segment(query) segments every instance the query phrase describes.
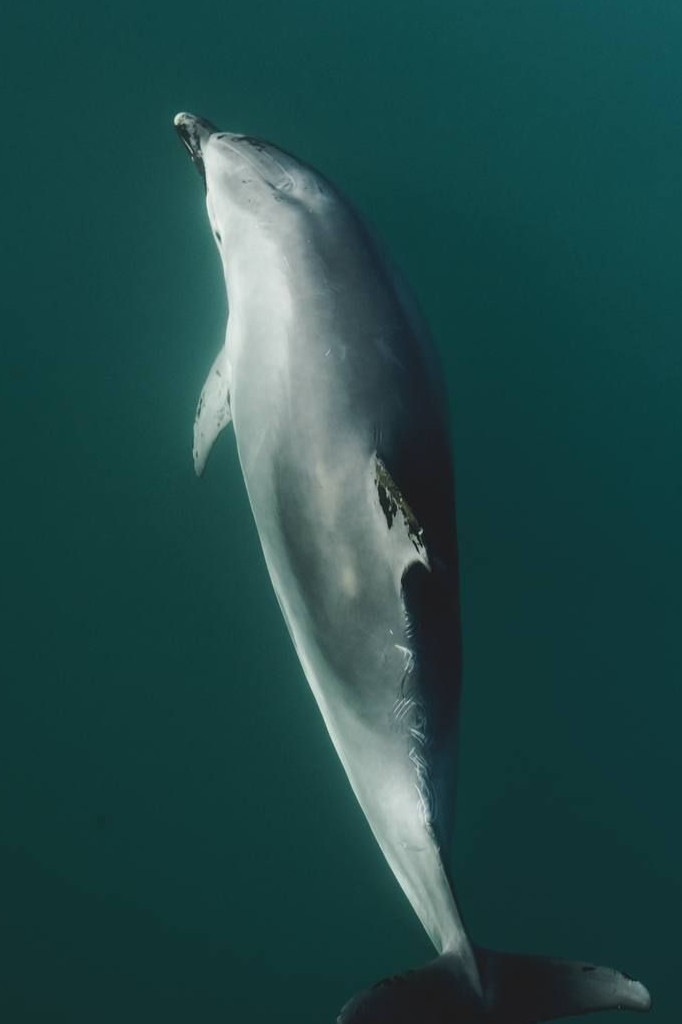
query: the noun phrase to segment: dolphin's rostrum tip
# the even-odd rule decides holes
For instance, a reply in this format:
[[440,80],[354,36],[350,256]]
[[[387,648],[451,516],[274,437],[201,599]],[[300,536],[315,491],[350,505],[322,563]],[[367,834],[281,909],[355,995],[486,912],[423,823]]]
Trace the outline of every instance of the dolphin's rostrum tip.
[[174,117],[173,120],[174,127],[179,128],[184,127],[198,120],[195,116],[187,112],[182,111],[177,113]]
[[203,155],[203,147],[210,137],[216,130],[214,125],[204,118],[185,112],[179,112],[174,116],[173,123],[178,135],[189,153],[189,154],[205,183],[205,171]]
[[182,111],[176,114],[173,119],[174,127],[180,131],[191,132],[200,134],[209,135],[216,131],[215,125],[206,118],[188,112]]

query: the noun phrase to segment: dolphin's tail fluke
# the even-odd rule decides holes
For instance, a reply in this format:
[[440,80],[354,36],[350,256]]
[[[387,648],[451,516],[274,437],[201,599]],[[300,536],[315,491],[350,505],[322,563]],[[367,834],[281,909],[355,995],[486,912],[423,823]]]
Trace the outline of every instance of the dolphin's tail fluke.
[[445,954],[421,969],[383,981],[351,1000],[341,1011],[337,1024],[531,1024],[600,1010],[621,1009],[644,1011],[650,1009],[651,997],[642,984],[615,970],[586,963],[531,956],[507,954],[476,948],[478,977],[471,980],[454,954]]
[[491,995],[491,1015],[496,1022],[512,1021],[527,1024],[603,1010],[620,1009],[643,1011],[650,1009],[651,997],[645,986],[619,971],[586,963],[543,957],[508,954],[478,949],[477,958],[485,992]]

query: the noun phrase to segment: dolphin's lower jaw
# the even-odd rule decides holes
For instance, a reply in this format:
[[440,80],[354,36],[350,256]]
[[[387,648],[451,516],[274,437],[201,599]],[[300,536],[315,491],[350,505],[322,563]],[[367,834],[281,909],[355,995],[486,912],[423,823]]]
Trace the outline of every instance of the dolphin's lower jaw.
[[340,1013],[336,1024],[527,1024],[602,1010],[619,1009],[646,1011],[651,1007],[651,997],[643,985],[612,969],[579,962],[502,953],[476,948],[479,990],[455,955],[445,954],[420,969],[382,981],[350,1000]]

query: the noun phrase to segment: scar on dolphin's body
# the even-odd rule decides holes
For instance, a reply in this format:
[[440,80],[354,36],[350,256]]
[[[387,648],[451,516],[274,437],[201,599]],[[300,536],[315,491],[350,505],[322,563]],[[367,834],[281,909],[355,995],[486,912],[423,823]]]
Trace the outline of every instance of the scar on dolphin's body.
[[648,1010],[651,999],[644,985],[615,970],[578,961],[495,952],[472,941],[456,902],[451,863],[462,661],[455,500],[447,401],[432,341],[406,288],[354,208],[325,176],[275,145],[250,135],[219,131],[206,119],[182,112],[175,117],[175,127],[204,183],[208,218],[222,263],[229,309],[226,336],[204,383],[194,423],[193,466],[201,474],[218,435],[232,422],[238,457],[268,570],[290,635],[336,752],[382,852],[437,951],[436,960],[366,989],[343,1006],[337,1024],[527,1024],[604,1009]]

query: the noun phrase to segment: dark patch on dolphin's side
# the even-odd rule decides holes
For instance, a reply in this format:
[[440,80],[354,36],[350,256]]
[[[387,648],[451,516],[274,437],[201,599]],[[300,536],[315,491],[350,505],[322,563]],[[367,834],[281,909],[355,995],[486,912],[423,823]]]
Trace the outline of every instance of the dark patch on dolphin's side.
[[410,539],[417,550],[420,551],[424,549],[423,530],[410,506],[398,487],[383,461],[376,455],[375,460],[375,480],[380,504],[385,516],[389,530],[390,529],[399,510],[402,514]]
[[392,526],[394,517],[397,511],[397,505],[392,496],[381,481],[377,479],[377,486],[380,505],[385,516],[389,530]]

